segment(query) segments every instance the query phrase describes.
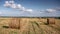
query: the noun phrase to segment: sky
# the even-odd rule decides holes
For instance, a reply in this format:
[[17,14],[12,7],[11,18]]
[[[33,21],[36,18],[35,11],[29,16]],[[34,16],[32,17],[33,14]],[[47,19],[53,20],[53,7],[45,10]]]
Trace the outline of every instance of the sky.
[[0,0],[0,16],[19,16],[17,17],[22,16],[37,17],[60,17],[60,0]]

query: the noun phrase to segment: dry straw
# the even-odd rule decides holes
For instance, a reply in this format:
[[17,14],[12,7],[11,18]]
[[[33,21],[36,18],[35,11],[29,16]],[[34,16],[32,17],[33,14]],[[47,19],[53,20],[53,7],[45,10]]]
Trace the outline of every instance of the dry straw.
[[47,24],[55,24],[55,18],[47,18]]
[[19,30],[20,26],[20,18],[12,18],[10,24],[9,22],[9,27],[12,28],[18,28]]

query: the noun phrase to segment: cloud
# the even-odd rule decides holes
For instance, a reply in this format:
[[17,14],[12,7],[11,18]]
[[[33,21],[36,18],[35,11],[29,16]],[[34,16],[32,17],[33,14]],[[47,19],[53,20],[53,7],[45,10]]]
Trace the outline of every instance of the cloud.
[[50,9],[46,9],[46,11],[50,13],[55,12],[56,12],[60,11],[60,8],[54,8]]
[[30,9],[25,10],[31,12],[34,10]]
[[40,13],[53,13],[59,11],[60,11],[60,8],[53,8],[51,9],[50,7],[49,9],[41,10],[40,9]]
[[59,8],[55,8],[55,10],[60,11],[60,6]]
[[10,7],[16,9],[16,7],[17,9],[16,4],[11,4]]
[[8,7],[21,10],[22,11],[28,12],[32,12],[34,10],[30,9],[27,9],[20,4],[17,4],[13,1],[5,1],[5,2],[4,6],[7,7]]
[[4,6],[7,7],[11,6],[9,5],[11,4],[7,1],[6,0]]
[[[7,7],[9,7],[15,9],[19,9],[21,11],[28,12],[32,13],[34,11],[32,9],[28,9],[24,7],[20,4],[18,4],[13,1],[5,1],[5,2],[4,6]],[[60,8],[53,8],[51,9],[50,7],[49,9],[41,10],[39,11],[41,12],[37,11],[37,12],[42,13],[52,13],[58,11],[60,11]]]
[[57,10],[53,9],[46,9],[46,11],[51,12],[55,12]]
[[13,1],[9,1],[9,3],[13,4],[15,2]]
[[22,7],[21,4],[18,4],[16,7],[19,9],[23,8]]
[[23,6],[21,9],[22,11],[26,11],[26,10]]
[[3,13],[1,12],[0,12],[1,15]]

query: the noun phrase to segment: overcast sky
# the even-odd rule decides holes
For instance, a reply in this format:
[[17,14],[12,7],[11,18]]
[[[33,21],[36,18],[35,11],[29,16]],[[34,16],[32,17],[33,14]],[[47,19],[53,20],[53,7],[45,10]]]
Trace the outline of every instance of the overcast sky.
[[35,16],[40,17],[44,16],[42,17],[47,16],[52,17],[56,17],[60,16],[60,0],[0,0],[0,16],[31,16],[29,17],[33,16],[34,17]]

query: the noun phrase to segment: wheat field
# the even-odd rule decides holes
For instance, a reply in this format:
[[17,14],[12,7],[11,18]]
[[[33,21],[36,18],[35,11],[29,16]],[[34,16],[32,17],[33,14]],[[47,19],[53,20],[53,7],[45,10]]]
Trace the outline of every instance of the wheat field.
[[[47,22],[47,18],[0,18],[0,34],[60,34],[60,19],[55,19],[55,24],[49,24],[49,25],[46,25]],[[17,28],[19,26],[19,29]],[[11,26],[13,27],[11,28]],[[17,19],[15,20],[15,19]],[[18,20],[16,21],[16,20]],[[14,25],[14,24],[16,24]]]

